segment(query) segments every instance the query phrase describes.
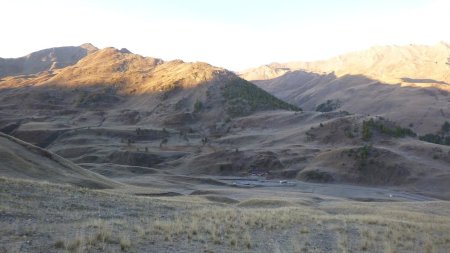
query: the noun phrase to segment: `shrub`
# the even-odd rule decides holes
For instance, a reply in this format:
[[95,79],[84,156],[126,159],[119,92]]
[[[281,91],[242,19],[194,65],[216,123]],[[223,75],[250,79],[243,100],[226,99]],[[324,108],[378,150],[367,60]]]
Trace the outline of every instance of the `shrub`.
[[450,124],[447,120],[442,126],[441,129],[443,133],[449,133],[450,131]]
[[303,177],[307,180],[305,181],[323,182],[331,182],[334,180],[332,176],[326,172],[317,170],[312,170],[304,173]]
[[357,162],[356,165],[359,170],[363,170],[368,164],[368,163],[373,164],[376,162],[373,160],[369,160],[370,155],[371,156],[376,156],[377,154],[376,149],[373,148],[372,145],[365,145],[355,149],[351,149],[347,151],[344,151],[343,154],[347,154],[348,157],[354,157],[355,161]]
[[366,141],[370,140],[370,139],[372,136],[372,134],[370,130],[370,126],[368,122],[369,121],[363,121],[362,132],[362,139]]
[[450,124],[447,120],[441,127],[441,131],[440,132],[435,134],[431,133],[419,137],[420,140],[428,142],[437,144],[450,146],[450,135],[447,134],[450,132]]
[[363,121],[362,132],[362,139],[367,141],[368,139],[369,141],[372,136],[372,131],[374,130],[378,132],[392,137],[399,138],[403,138],[409,136],[414,137],[417,135],[409,128],[403,128],[395,124],[394,122],[382,120],[377,121],[372,118],[373,119],[371,119],[367,121]]
[[432,134],[430,133],[419,137],[420,140],[432,143],[444,145],[450,146],[450,136],[439,135],[437,134]]
[[357,158],[361,159],[359,160],[364,160],[368,158],[369,154],[370,150],[371,152],[372,146],[370,145],[364,145],[364,146],[358,149],[357,152]]
[[196,101],[194,104],[194,112],[199,112],[203,107],[203,105],[201,101],[197,100]]
[[321,104],[316,107],[316,111],[321,112],[329,112],[334,110],[340,107],[341,105],[339,100],[327,100],[327,101]]
[[63,240],[59,240],[57,241],[56,241],[54,245],[56,247],[54,248],[61,249],[65,249],[65,242]]

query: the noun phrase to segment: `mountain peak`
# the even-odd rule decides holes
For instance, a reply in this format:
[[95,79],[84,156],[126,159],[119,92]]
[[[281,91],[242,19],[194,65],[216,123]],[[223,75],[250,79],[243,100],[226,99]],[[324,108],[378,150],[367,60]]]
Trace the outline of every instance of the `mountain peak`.
[[119,51],[119,52],[129,54],[133,53],[126,48],[121,48]]
[[78,47],[85,49],[89,52],[97,51],[99,49],[92,44],[90,43],[85,43],[81,45]]

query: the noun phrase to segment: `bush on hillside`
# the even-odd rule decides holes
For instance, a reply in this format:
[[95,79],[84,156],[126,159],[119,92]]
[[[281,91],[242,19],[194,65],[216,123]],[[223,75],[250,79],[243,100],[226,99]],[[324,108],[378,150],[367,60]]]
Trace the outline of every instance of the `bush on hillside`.
[[408,136],[413,137],[417,135],[411,129],[407,128],[403,128],[397,125],[393,122],[381,119],[379,120],[374,120],[373,118],[367,121],[363,121],[362,130],[362,139],[366,141],[370,140],[374,131],[393,137],[398,138],[403,138]]
[[435,133],[437,134],[430,133],[419,137],[420,140],[428,142],[437,144],[450,146],[450,134],[449,136],[450,128],[450,123],[447,121],[443,123],[440,133]]
[[321,104],[316,107],[316,111],[321,112],[329,112],[339,108],[341,105],[340,101],[338,100],[327,100],[327,101]]

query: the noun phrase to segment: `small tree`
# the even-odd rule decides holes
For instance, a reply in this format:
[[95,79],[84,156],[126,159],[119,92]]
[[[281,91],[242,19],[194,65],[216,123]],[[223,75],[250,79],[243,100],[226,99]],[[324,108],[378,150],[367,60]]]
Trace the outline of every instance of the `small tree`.
[[372,136],[372,134],[370,130],[370,124],[369,122],[371,121],[363,121],[362,130],[362,139],[366,141],[370,140],[370,139]]
[[447,120],[442,126],[441,129],[443,133],[449,133],[450,131],[450,124]]
[[208,139],[209,138],[206,137],[202,138],[201,142],[202,140],[202,144],[203,146],[207,144],[208,143]]
[[160,143],[159,147],[162,148],[162,146],[168,143],[168,139],[166,138],[164,138]]
[[201,110],[203,106],[202,102],[197,99],[195,103],[194,104],[194,112],[197,112]]

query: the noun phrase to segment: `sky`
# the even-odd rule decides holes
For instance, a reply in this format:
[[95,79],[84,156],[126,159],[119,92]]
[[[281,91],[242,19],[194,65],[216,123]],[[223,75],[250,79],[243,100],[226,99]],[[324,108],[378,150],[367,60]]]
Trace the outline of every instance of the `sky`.
[[450,0],[246,0],[77,0],[0,0],[0,22],[1,26],[0,57],[6,58],[19,57],[41,49],[62,46],[76,46],[88,42],[100,48],[109,47],[126,48],[135,53],[167,60],[180,59],[187,61],[201,61],[236,71],[274,62],[309,61],[324,59],[351,51],[362,50],[375,45],[435,44],[441,41],[450,43]]

